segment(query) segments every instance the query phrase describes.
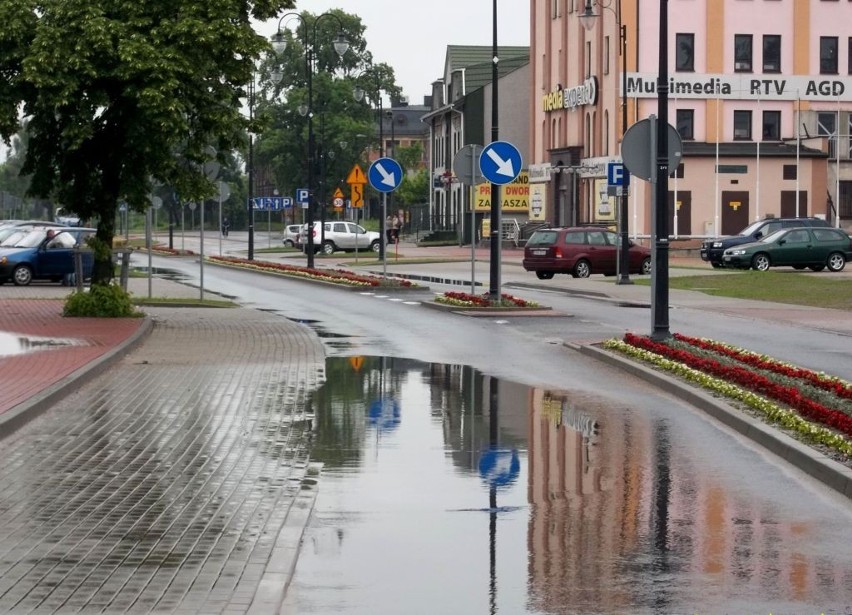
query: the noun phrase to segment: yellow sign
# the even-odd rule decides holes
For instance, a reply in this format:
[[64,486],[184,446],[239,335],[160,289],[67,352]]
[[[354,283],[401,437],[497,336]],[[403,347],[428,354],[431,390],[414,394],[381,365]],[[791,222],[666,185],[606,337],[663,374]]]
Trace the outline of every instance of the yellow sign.
[[545,207],[547,192],[547,184],[540,183],[530,184],[530,209],[529,216],[530,220],[544,221],[546,218],[545,213],[546,207]]
[[363,196],[364,191],[363,184],[351,184],[351,206],[354,208],[359,208],[363,207],[364,203]]
[[740,201],[731,201],[730,203],[729,201],[729,206],[735,211],[737,211],[742,204],[742,202]]
[[359,165],[354,165],[346,179],[346,183],[352,185],[363,185],[367,183],[366,177]]
[[607,179],[596,179],[594,182],[594,190],[595,210],[596,214],[595,221],[610,221],[615,219],[615,197],[608,196],[607,183]]
[[335,191],[333,195],[333,198],[338,199],[336,198],[341,198],[341,200],[345,196],[341,189],[338,187]]
[[491,232],[491,222],[490,218],[483,218],[481,225],[481,238],[490,238]]
[[363,364],[364,360],[364,356],[352,356],[349,360],[351,366],[356,372],[360,370]]
[[[524,170],[513,182],[503,185],[500,191],[502,211],[514,212],[529,211],[529,194],[530,194],[528,173]],[[491,205],[491,183],[485,183],[474,186],[474,211],[490,211]]]

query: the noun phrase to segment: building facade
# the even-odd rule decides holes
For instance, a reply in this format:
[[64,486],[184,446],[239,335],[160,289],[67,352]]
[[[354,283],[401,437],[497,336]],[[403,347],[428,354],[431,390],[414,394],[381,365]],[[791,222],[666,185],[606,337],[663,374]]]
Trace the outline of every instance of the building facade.
[[[852,13],[848,2],[824,0],[669,0],[667,45],[669,84],[668,119],[682,138],[682,155],[670,179],[667,217],[671,236],[694,237],[736,233],[753,220],[769,216],[823,216],[843,228],[852,225],[852,143],[852,38],[843,24]],[[646,0],[531,0],[531,43],[534,107],[531,119],[531,176],[542,183],[535,185],[545,203],[546,218],[556,224],[587,223],[614,224],[618,208],[607,190],[606,165],[621,158],[622,135],[637,121],[658,113],[659,35],[660,3]],[[628,227],[633,235],[650,235],[652,210],[651,185],[634,177],[628,195]]]

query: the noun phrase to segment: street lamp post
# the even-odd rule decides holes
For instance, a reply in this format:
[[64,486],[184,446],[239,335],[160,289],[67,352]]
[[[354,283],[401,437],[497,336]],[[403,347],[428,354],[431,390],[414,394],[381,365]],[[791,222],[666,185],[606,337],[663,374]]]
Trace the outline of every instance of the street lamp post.
[[[247,256],[248,260],[254,260],[254,159],[253,151],[254,149],[254,136],[250,125],[249,136],[248,169],[248,201],[247,208],[248,230],[248,252]],[[253,74],[249,89],[249,121],[253,122],[255,88],[255,75]]]
[[[585,29],[589,30],[593,28],[598,16],[593,10],[593,4],[612,11],[615,16],[620,38],[619,53],[621,60],[621,134],[622,139],[627,130],[627,36],[626,25],[622,23],[621,0],[617,0],[616,8],[611,8],[612,0],[586,0],[584,11],[579,18]],[[626,191],[628,187],[624,186],[619,201],[618,225],[619,231],[619,251],[617,284],[632,284],[629,274],[628,202]]]
[[[384,157],[384,134],[383,130],[384,122],[384,114],[381,93],[381,86],[378,74],[371,65],[358,78],[369,75],[373,78],[374,82],[373,96],[376,102],[378,113],[379,147],[379,158]],[[379,260],[384,260],[387,232],[385,225],[386,213],[383,211],[379,216],[380,249],[378,255]],[[366,94],[365,90],[360,86],[356,86],[353,91],[353,95],[356,101],[360,102],[365,99]]]
[[283,35],[281,28],[283,21],[288,18],[299,19],[302,23],[303,41],[305,56],[305,67],[308,96],[306,111],[308,126],[308,145],[307,178],[308,197],[307,212],[307,268],[314,268],[313,211],[314,192],[313,187],[316,148],[313,126],[313,74],[318,23],[325,18],[332,18],[336,20],[341,31],[334,43],[334,49],[341,58],[349,48],[349,44],[342,32],[343,26],[342,22],[338,16],[332,13],[324,13],[315,17],[311,20],[306,17],[307,13],[301,14],[294,12],[287,12],[279,20],[276,34],[271,37],[272,45],[275,52],[279,55],[286,47],[286,40]]

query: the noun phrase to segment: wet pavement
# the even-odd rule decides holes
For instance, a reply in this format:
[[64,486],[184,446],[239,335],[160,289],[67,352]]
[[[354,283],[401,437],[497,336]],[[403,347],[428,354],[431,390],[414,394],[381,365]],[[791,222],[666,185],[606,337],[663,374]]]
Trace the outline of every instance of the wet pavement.
[[[0,612],[23,613],[83,612],[274,613],[288,583],[303,530],[315,496],[308,446],[311,420],[304,397],[324,379],[323,348],[307,328],[262,312],[244,309],[146,308],[155,326],[142,347],[122,359],[99,378],[69,393],[42,415],[3,439],[0,457]],[[33,372],[65,349],[53,349],[7,359],[4,367],[34,357]],[[77,338],[78,323],[65,323],[64,335]],[[120,330],[120,323],[110,321],[110,329]],[[62,322],[55,314],[44,321]]]
[[[709,605],[731,612],[799,612],[815,606],[825,613],[845,613],[852,602],[852,563],[842,541],[849,522],[830,500],[801,501],[765,484],[778,479],[776,469],[723,436],[712,442],[696,443],[664,408],[656,419],[564,393],[502,383],[499,412],[490,410],[484,377],[468,368],[368,357],[356,368],[348,358],[326,360],[315,331],[277,316],[246,309],[146,308],[155,326],[144,344],[100,378],[68,394],[45,414],[1,441],[0,459],[0,612],[82,612],[275,613],[291,580],[302,536],[317,494],[314,461],[324,464],[316,510],[284,609],[288,613],[428,613],[707,612]],[[0,358],[9,382],[9,366],[36,357],[29,369],[35,376],[49,355],[97,346],[93,337],[84,344]],[[692,461],[721,455],[717,470],[704,477],[693,470]],[[174,284],[167,291],[197,298],[199,290]],[[754,483],[740,480],[743,466],[760,475]],[[64,339],[81,339],[65,320]],[[32,333],[56,319],[55,308]],[[17,301],[20,315],[30,314],[27,301]]]

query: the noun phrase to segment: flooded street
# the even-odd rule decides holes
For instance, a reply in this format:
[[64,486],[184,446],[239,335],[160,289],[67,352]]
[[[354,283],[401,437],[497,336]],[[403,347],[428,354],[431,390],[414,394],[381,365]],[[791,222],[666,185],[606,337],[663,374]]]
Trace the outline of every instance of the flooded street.
[[[326,383],[313,395],[313,461],[324,463],[319,495],[284,609],[288,615],[307,613],[674,613],[849,613],[852,602],[852,554],[839,538],[848,526],[848,510],[815,494],[809,502],[796,497],[801,487],[770,500],[766,493],[787,480],[751,452],[728,453],[725,437],[703,442],[662,408],[659,417],[609,405],[601,398],[579,397],[568,391],[547,391],[489,378],[466,367],[378,357],[329,358]],[[749,465],[749,485],[743,478]]]

